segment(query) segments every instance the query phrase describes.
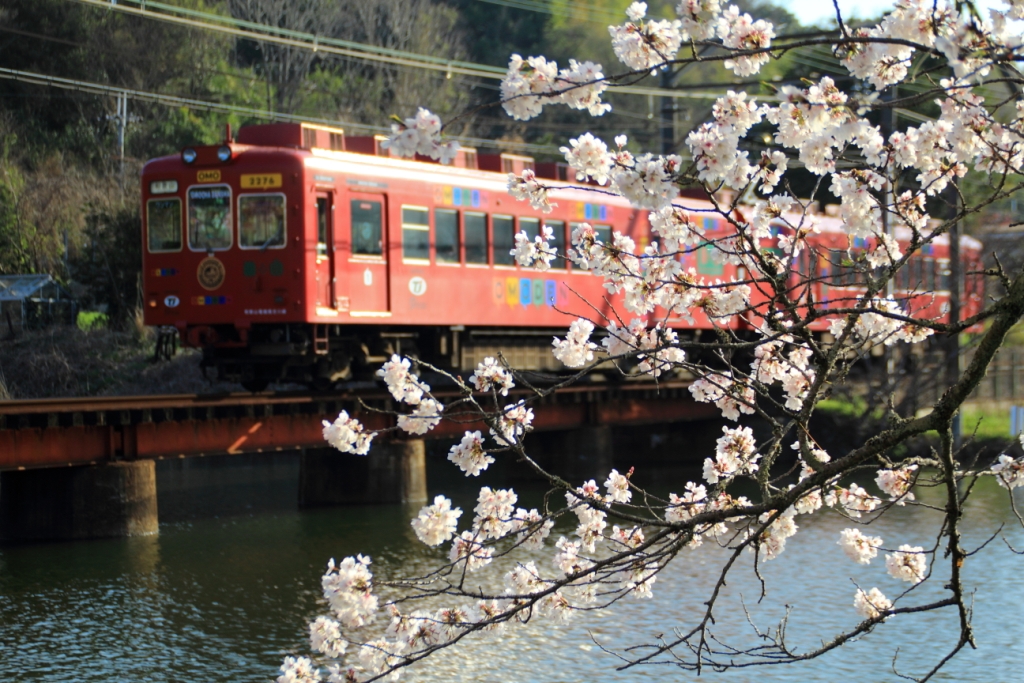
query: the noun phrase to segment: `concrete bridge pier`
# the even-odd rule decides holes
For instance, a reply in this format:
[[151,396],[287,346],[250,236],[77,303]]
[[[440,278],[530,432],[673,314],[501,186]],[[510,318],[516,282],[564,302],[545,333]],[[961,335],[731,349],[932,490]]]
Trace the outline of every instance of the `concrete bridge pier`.
[[333,448],[303,448],[300,462],[299,485],[299,506],[315,506],[349,504],[394,503],[419,503],[427,500],[425,443],[420,439],[375,443],[366,457],[340,452]]
[[0,541],[66,540],[153,534],[158,533],[157,491],[154,461],[139,460],[70,467],[0,471]]

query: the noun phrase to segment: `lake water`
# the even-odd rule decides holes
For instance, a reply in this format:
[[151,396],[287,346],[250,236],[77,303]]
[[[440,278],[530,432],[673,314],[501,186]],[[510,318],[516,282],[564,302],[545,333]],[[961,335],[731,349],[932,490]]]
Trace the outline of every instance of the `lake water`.
[[[327,560],[361,552],[374,557],[373,572],[381,577],[415,573],[443,555],[416,542],[407,520],[416,511],[399,505],[296,510],[297,458],[285,455],[158,464],[160,535],[151,537],[0,547],[0,681],[182,681],[273,681],[284,654],[308,652],[305,624],[324,609],[318,581]],[[696,679],[696,674],[666,667],[616,670],[617,661],[598,647],[620,648],[649,641],[693,620],[712,585],[721,551],[706,547],[686,554],[658,577],[653,600],[627,599],[605,613],[584,615],[561,627],[538,623],[446,653],[402,677],[409,681],[610,682]],[[781,556],[761,568],[770,596],[763,607],[757,604],[759,585],[747,564],[729,583],[720,611],[718,634],[750,637],[742,605],[761,629],[773,627],[787,604],[792,608],[788,629],[791,644],[803,650],[858,622],[852,604],[855,581],[866,589],[876,585],[891,598],[906,586],[887,576],[881,557],[867,567],[853,564],[836,545],[839,530],[851,525],[835,514],[799,519],[801,529]],[[952,610],[924,615],[901,615],[861,639],[815,661],[791,666],[746,669],[703,678],[733,682],[812,681],[896,681],[900,673],[921,674],[955,642],[956,613]],[[1001,682],[1021,681],[1020,664],[1024,659],[1024,561],[998,540],[967,562],[979,648],[962,652],[936,680]],[[990,480],[979,485],[969,511],[964,543],[971,548],[1005,523],[1007,541],[1024,549],[1024,534],[1007,509],[1005,492]],[[891,514],[871,528],[890,548],[902,543],[931,546],[935,512],[910,507]],[[500,484],[500,472],[468,484],[438,460],[431,463],[432,492],[449,492],[470,516],[477,486]],[[939,596],[942,582],[934,580],[911,595],[907,605]],[[651,481],[684,481],[694,473],[660,470]],[[541,492],[520,485],[521,501],[537,506]],[[537,559],[550,565],[551,544]],[[934,491],[918,495],[936,501]],[[497,580],[496,570],[481,581]]]

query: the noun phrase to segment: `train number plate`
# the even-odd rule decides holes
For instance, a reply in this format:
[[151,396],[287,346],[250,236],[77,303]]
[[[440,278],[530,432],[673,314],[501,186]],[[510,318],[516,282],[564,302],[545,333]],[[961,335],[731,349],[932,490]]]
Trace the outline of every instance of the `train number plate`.
[[275,174],[241,174],[240,184],[242,189],[280,188],[282,185],[282,174],[277,173]]

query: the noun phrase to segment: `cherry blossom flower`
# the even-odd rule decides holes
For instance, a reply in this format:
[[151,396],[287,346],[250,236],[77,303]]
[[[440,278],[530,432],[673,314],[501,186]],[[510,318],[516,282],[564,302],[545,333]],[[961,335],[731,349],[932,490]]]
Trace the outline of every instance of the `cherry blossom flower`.
[[309,624],[311,650],[312,649],[332,658],[341,658],[345,653],[348,643],[342,638],[340,624],[329,617],[321,616]]
[[504,445],[515,445],[524,434],[532,429],[533,413],[532,409],[526,407],[525,401],[519,401],[518,403],[507,405],[503,408],[502,412],[496,419],[497,432],[493,427],[490,431],[491,435],[500,443]]
[[452,445],[447,459],[456,464],[467,476],[477,476],[491,464],[495,462],[494,458],[487,454],[483,446],[483,438],[480,431],[467,431],[459,444]]
[[371,442],[376,433],[366,431],[362,424],[350,417],[346,411],[342,410],[333,422],[323,421],[323,437],[330,445],[343,452],[366,456],[369,450]]
[[876,586],[866,593],[859,588],[854,599],[854,606],[858,613],[866,619],[874,619],[892,608],[892,604]]
[[315,667],[311,659],[307,657],[289,657],[285,658],[284,662],[280,668],[282,675],[277,678],[277,683],[314,683],[322,680],[319,670]]
[[906,501],[914,501],[914,494],[909,492],[913,481],[914,473],[918,468],[916,464],[907,467],[896,469],[879,469],[875,480],[880,489],[899,505],[904,505]]
[[411,434],[418,435],[426,434],[440,423],[444,406],[433,399],[424,399],[415,404],[414,411],[411,415],[402,414],[397,417],[397,424],[399,428]]
[[383,148],[390,149],[403,157],[411,157],[417,154],[438,160],[443,164],[450,164],[454,159],[460,143],[453,141],[442,143],[441,138],[442,123],[439,117],[423,108],[419,108],[416,116],[392,124],[392,133],[382,144]]
[[422,507],[417,517],[412,520],[412,526],[418,538],[427,545],[436,546],[451,539],[456,532],[457,522],[462,513],[461,508],[451,508],[451,501],[441,494],[434,498],[434,504]]
[[588,339],[595,329],[593,323],[583,318],[579,318],[570,325],[569,333],[565,339],[554,338],[552,344],[554,348],[554,357],[569,367],[580,367],[594,359],[593,351],[598,347]]
[[465,562],[468,571],[474,571],[492,562],[493,551],[491,548],[482,545],[482,539],[472,531],[465,531],[460,535],[455,537],[449,556],[451,563]]
[[631,501],[632,493],[629,489],[629,482],[628,477],[620,474],[613,468],[604,484],[608,492],[608,499],[614,502],[625,503]]
[[842,529],[839,544],[846,555],[859,564],[869,564],[871,559],[877,556],[878,549],[882,544],[882,538],[865,536],[860,530],[853,528]]
[[514,387],[514,383],[511,373],[503,367],[492,357],[485,357],[483,361],[479,364],[469,379],[476,389],[482,392],[494,390],[503,396],[507,396],[510,389]]
[[473,521],[473,528],[478,531],[482,539],[501,539],[513,529],[513,515],[518,497],[512,489],[492,489],[488,487],[481,487],[478,497],[478,503],[475,509],[476,516]]
[[900,545],[897,552],[893,552],[886,555],[886,568],[888,573],[895,578],[915,584],[919,583],[924,579],[927,568],[927,560],[925,556],[923,547],[906,545]]
[[1000,485],[1010,490],[1024,485],[1024,459],[1015,460],[1009,456],[1004,454],[999,456],[998,461],[990,467]]
[[333,559],[329,561],[327,570],[320,580],[324,596],[341,623],[347,628],[360,628],[373,620],[378,609],[378,600],[372,593],[372,575],[368,569],[370,558],[358,554],[355,558],[347,556],[337,567]]

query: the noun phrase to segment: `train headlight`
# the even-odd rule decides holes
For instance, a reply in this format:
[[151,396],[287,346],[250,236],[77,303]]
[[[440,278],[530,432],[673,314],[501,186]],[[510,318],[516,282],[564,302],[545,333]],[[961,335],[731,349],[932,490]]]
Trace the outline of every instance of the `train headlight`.
[[225,145],[218,148],[217,153],[217,158],[222,162],[226,162],[230,160],[232,156],[232,151],[230,147]]
[[193,163],[197,157],[197,152],[191,148],[187,148],[182,151],[181,156],[184,163],[189,164]]

